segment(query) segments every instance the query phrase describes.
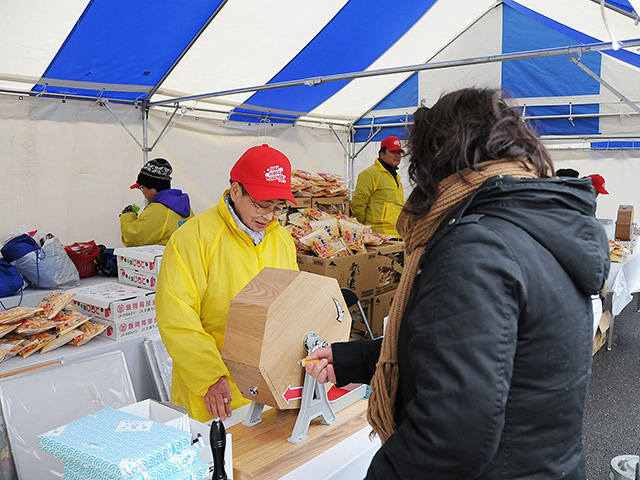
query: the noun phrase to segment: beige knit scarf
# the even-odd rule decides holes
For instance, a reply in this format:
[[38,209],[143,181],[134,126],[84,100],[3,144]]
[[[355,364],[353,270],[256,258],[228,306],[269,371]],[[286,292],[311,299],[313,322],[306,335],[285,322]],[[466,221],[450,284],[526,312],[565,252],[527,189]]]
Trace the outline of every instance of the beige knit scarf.
[[376,370],[371,382],[371,391],[368,408],[368,421],[384,443],[396,430],[393,413],[399,379],[398,361],[398,339],[401,322],[418,268],[418,264],[426,245],[442,221],[451,210],[480,186],[488,178],[500,175],[508,175],[521,178],[535,178],[540,177],[531,165],[526,166],[520,161],[513,159],[502,159],[484,162],[478,165],[479,171],[468,169],[461,171],[462,178],[456,173],[441,181],[438,188],[439,196],[427,215],[421,218],[416,218],[403,210],[397,222],[397,230],[405,240],[408,254],[403,274],[392,304]]

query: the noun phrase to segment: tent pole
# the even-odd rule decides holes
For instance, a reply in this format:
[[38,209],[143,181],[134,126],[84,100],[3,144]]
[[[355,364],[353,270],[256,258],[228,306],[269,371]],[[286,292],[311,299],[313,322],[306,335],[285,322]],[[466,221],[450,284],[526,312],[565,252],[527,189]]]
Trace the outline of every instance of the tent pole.
[[590,76],[615,95],[623,101],[635,111],[635,112],[640,113],[640,108],[633,102],[617,90],[607,82],[579,61],[581,60],[575,56],[577,55],[570,55],[569,60],[580,68]]
[[143,138],[143,144],[142,148],[143,156],[143,166],[148,162],[148,155],[149,151],[148,142],[148,106],[144,106],[141,110],[142,116]]
[[[169,99],[149,103],[149,105],[163,105],[183,101],[231,95],[236,94],[263,91],[302,85],[313,86],[329,82],[393,74],[462,66],[484,64],[561,55],[576,53],[612,50],[613,46],[611,42],[597,42],[597,43],[577,45],[496,55],[449,61],[421,64],[332,75],[321,77],[313,77],[262,85],[201,94]],[[628,48],[640,46],[640,39],[618,42],[621,48]]]
[[[100,105],[105,107],[120,124],[136,143],[140,148],[144,150],[145,148],[135,136],[129,129],[120,119],[110,107],[108,100],[102,100],[98,102]],[[144,121],[144,112],[143,115],[143,134],[145,130]]]

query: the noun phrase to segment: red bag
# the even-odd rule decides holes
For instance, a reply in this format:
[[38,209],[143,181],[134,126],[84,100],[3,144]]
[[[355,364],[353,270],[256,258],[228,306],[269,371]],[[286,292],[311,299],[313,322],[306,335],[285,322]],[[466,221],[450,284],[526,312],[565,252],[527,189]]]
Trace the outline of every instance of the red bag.
[[66,252],[78,270],[80,278],[84,278],[98,275],[97,272],[95,261],[99,253],[99,248],[93,240],[89,242],[78,242],[64,247]]

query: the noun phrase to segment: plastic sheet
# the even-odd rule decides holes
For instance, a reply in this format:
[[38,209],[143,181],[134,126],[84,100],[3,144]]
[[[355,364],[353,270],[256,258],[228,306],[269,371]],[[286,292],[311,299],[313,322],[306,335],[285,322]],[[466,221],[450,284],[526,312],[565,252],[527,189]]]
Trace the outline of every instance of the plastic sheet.
[[19,478],[44,480],[61,478],[63,469],[61,461],[49,454],[42,451],[38,446],[38,435],[106,407],[118,408],[137,402],[125,358],[122,350],[71,364],[41,369],[5,379],[0,382],[0,400],[17,473]]
[[143,343],[145,351],[153,376],[155,386],[162,401],[170,401],[172,366],[172,360],[165,347],[159,334],[155,334],[146,338]]

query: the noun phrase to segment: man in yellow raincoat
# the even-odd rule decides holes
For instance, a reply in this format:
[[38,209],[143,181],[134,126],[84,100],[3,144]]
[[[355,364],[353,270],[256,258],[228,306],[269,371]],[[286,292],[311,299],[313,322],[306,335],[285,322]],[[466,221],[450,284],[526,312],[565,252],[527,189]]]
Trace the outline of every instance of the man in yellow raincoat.
[[263,267],[270,267],[297,270],[295,247],[290,234],[276,221],[286,208],[286,200],[294,201],[290,188],[291,169],[290,162],[284,154],[266,145],[249,148],[237,161],[230,173],[231,186],[222,196],[218,205],[196,216],[175,232],[167,245],[164,253],[156,291],[156,305],[158,325],[162,339],[173,360],[171,402],[187,407],[190,417],[202,422],[218,417],[223,420],[230,416],[232,410],[250,402],[240,393],[221,357],[227,318],[231,300]]
[[374,164],[364,170],[359,174],[351,205],[352,214],[363,224],[371,225],[374,232],[386,234],[399,238],[395,226],[404,202],[404,191],[400,176],[397,172],[404,151],[401,146],[400,139],[391,135],[382,141],[378,157]]
[[126,206],[120,216],[121,231],[123,245],[130,247],[146,245],[166,245],[171,235],[183,224],[193,216],[188,195],[180,190],[171,188],[171,181],[172,167],[166,159],[157,158],[149,161],[141,169],[136,181],[130,188],[135,189],[140,189],[143,195],[148,202],[148,206],[138,215],[133,205]]

